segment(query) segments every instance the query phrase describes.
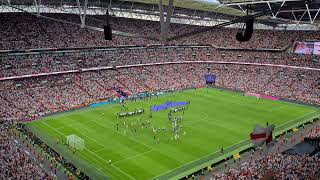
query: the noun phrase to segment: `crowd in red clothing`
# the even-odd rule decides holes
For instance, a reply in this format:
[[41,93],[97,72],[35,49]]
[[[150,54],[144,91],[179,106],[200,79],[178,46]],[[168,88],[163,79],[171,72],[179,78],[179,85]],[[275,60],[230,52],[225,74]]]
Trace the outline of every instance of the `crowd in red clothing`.
[[28,153],[31,153],[22,149],[19,145],[18,141],[15,141],[8,131],[9,127],[13,122],[9,120],[3,121],[0,118],[0,179],[52,179],[43,168],[39,166],[39,164],[36,160],[31,158]]
[[[170,48],[127,50],[119,50],[90,54],[77,54],[58,56],[49,55],[33,58],[1,57],[0,66],[0,78],[7,77],[72,70],[78,70],[83,68],[150,63],[188,61],[194,62],[168,65],[155,65],[92,71],[0,81],[0,119],[6,119],[0,122],[0,179],[44,179],[49,177],[45,171],[24,152],[8,133],[8,128],[14,120],[25,120],[52,113],[73,109],[93,103],[114,98],[116,94],[115,88],[121,88],[132,94],[149,91],[173,90],[205,86],[204,77],[205,73],[211,73],[217,76],[216,86],[243,91],[270,95],[290,100],[301,101],[307,103],[320,104],[320,71],[266,66],[240,65],[210,63],[204,61],[248,62],[253,63],[274,64],[320,68],[320,63],[309,56],[299,56],[282,51],[277,52],[241,51],[220,50],[216,48],[180,48]],[[104,41],[103,33],[85,29],[81,29],[77,26],[69,24],[64,24],[38,18],[27,14],[14,13],[2,13],[0,17],[0,50],[40,48],[53,48],[126,45],[146,45],[160,42],[151,40],[130,38],[115,35],[113,41]],[[262,159],[242,164],[240,170],[232,169],[222,174],[214,174],[209,178],[226,179],[259,179],[264,175],[262,169],[270,169],[278,179],[311,179],[319,176],[319,171],[315,169],[320,162],[319,154],[313,157],[276,154],[272,154]],[[235,40],[236,29],[216,29],[199,36],[191,36],[170,42],[168,44],[212,44],[223,47],[252,48],[284,48],[298,38],[303,39],[316,39],[318,34],[314,32],[292,31],[294,32],[257,30],[254,34],[252,40],[246,43],[240,43]],[[159,23],[155,22],[112,17],[111,22],[115,30],[142,34],[146,36],[154,36],[160,32]],[[170,36],[186,33],[204,27],[172,24],[170,28]],[[48,16],[74,22],[79,21],[79,16],[67,14],[43,14]],[[308,132],[307,137],[319,137],[319,127],[315,130]],[[87,24],[102,27],[102,23],[89,18]],[[103,19],[100,15],[93,18]],[[200,64],[193,61],[202,61]]]
[[320,138],[320,123],[319,123],[315,126],[316,127],[307,132],[306,136],[305,137],[313,139],[318,138]]
[[[234,65],[227,64],[193,63],[189,64],[161,65],[157,65],[94,71],[28,78],[16,80],[8,80],[0,82],[0,89],[2,93],[0,95],[0,117],[8,120],[12,118],[24,119],[27,117],[35,117],[50,113],[68,110],[99,101],[103,101],[115,97],[115,87],[122,88],[133,94],[148,91],[172,90],[204,86],[204,74],[208,73],[217,74],[217,86],[238,90],[268,94],[288,99],[310,102],[320,104],[318,97],[319,93],[319,82],[320,72],[309,70],[298,70],[287,68],[260,66]],[[238,177],[241,179],[245,179],[249,177],[256,179],[261,177],[265,171],[261,171],[260,168],[267,167],[277,174],[275,176],[281,179],[285,178],[296,179],[299,177],[308,178],[316,176],[314,169],[319,162],[319,156],[310,157],[306,156],[304,157],[288,155],[274,154],[267,157],[268,161],[262,159],[245,164],[243,164],[240,170],[230,170],[223,174],[213,174],[212,177],[219,179],[232,179]],[[16,175],[23,178],[34,177],[46,177],[45,172],[31,161],[18,147],[10,137],[6,135],[7,126],[2,126],[4,134],[2,140],[6,141],[0,149],[6,152],[10,149],[17,159],[15,161],[3,162],[4,177]],[[26,173],[18,174],[11,163],[15,164],[20,163],[18,167],[20,171],[26,168],[32,169]],[[295,167],[283,174],[281,169]],[[308,136],[313,136],[315,132],[311,131]],[[258,168],[250,168],[253,166]]]
[[[2,13],[0,20],[0,29],[2,33],[0,35],[0,49],[20,49],[51,48],[78,47],[101,46],[136,45],[159,44],[159,41],[139,38],[132,38],[116,35],[115,34],[112,41],[104,41],[103,32],[86,29],[80,29],[80,25],[68,24],[41,18],[24,13]],[[303,40],[316,40],[319,34],[315,31],[294,31],[258,30],[255,31],[251,40],[242,44],[235,39],[236,29],[218,28],[202,34],[186,37],[173,41],[168,42],[167,44],[213,44],[222,47],[245,48],[273,48],[280,49],[285,47],[291,45],[293,41],[298,39]],[[124,32],[135,33],[150,37],[159,36],[160,32],[160,26],[158,22],[112,17],[110,21],[114,30]],[[194,26],[178,24],[171,24],[169,32],[169,36],[181,35],[192,31],[204,28],[200,26]],[[42,14],[42,15],[80,24],[80,19],[78,15],[72,14]],[[88,25],[102,28],[106,21],[105,16],[87,16],[86,20]],[[93,18],[99,19],[103,21],[98,21]]]
[[186,61],[215,61],[234,62],[251,63],[272,64],[320,68],[320,60],[315,60],[310,56],[300,56],[285,52],[277,52],[273,53],[269,52],[241,51],[223,51],[212,48],[192,48],[165,48],[150,49],[128,50],[118,50],[98,52],[90,54],[83,54],[77,53],[61,56],[56,56],[56,54],[48,55],[41,57],[17,58],[19,57],[3,57],[0,63],[0,77],[7,77],[32,74],[54,72],[73,70],[78,70],[83,68],[102,67],[122,65],[129,65],[149,63],[171,62]]
[[82,72],[20,79],[1,81],[0,86],[1,93],[0,96],[0,117],[10,118],[14,117],[19,118],[27,116],[36,116],[75,108],[95,102],[102,101],[115,97],[116,92],[113,88],[123,88],[131,94],[135,94],[148,91],[156,91],[197,87],[201,87],[205,85],[204,76],[208,71],[209,67],[211,73],[217,76],[216,86],[236,90],[247,92],[252,92],[274,96],[290,100],[295,100],[309,103],[320,104],[319,93],[320,95],[319,82],[320,71],[263,66],[234,65],[230,64],[190,63],[184,63],[182,64],[160,65],[144,66]]
[[[319,166],[320,162],[320,155],[317,154],[313,156],[305,155],[302,156],[298,155],[289,155],[285,154],[275,153],[276,154],[271,154],[253,161],[242,163],[239,168],[232,168],[227,170],[223,173],[213,173],[204,179],[213,180],[218,179],[229,180],[233,180],[237,179],[242,180],[251,179],[255,180],[260,179],[267,176],[271,176],[275,179],[284,179],[297,180],[306,179],[315,180],[319,178],[320,176]],[[269,171],[269,175],[267,174]]]
[[[215,172],[208,175],[203,179],[208,180],[223,179],[227,180],[240,179],[260,179],[268,177],[273,177],[273,179],[290,179],[294,180],[307,179],[314,180],[319,179],[320,175],[319,167],[320,161],[320,154],[318,153],[312,156],[308,155],[296,155],[276,153],[273,153],[268,155],[249,162],[245,162],[239,165],[239,167],[235,167],[227,169],[223,172]],[[315,122],[311,130],[310,130],[303,136],[306,138],[320,138],[320,127],[319,122]]]

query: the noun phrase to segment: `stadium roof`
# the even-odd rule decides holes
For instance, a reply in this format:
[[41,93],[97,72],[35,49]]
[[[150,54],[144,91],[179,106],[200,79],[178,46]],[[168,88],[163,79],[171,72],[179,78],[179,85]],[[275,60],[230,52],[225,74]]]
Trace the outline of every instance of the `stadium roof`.
[[[256,24],[258,28],[267,28],[292,29],[301,30],[306,29],[315,30],[320,28],[320,0],[308,0],[304,1],[298,0],[216,0],[174,0],[174,8],[172,16],[175,23],[182,23],[198,25],[213,26],[227,21],[231,21],[241,16],[246,15],[246,9],[249,5],[252,13],[267,11],[267,15],[257,18]],[[79,13],[78,4],[81,4],[81,6],[87,2],[87,14],[98,14],[103,15],[108,9],[117,16],[123,17],[143,19],[157,21],[159,17],[159,8],[158,6],[159,0],[49,0],[0,0],[0,4],[5,5],[9,2],[13,5],[31,12],[41,8],[41,13]],[[163,4],[167,5],[169,0],[163,0]],[[0,12],[7,12],[1,11],[0,7]]]
[[[202,11],[215,12],[221,14],[236,16],[242,16],[246,14],[246,6],[250,4],[252,12],[260,12],[264,10],[270,10],[270,16],[262,19],[271,26],[271,24],[294,23],[319,23],[320,19],[320,0],[308,0],[304,1],[298,0],[220,0],[217,2],[214,0],[174,0],[174,6],[176,7],[188,9],[193,10],[198,10]],[[121,0],[119,1],[131,2],[135,2],[149,4],[158,4],[159,0]],[[164,4],[168,4],[168,0],[164,0]]]
[[[241,10],[235,9],[231,7],[222,7],[220,3],[218,1],[202,0],[174,0],[174,5],[175,7],[187,9],[192,10],[197,10],[201,11],[214,12],[227,15],[238,16],[242,16],[246,14]],[[121,0],[119,1],[128,2],[133,2],[149,4],[158,4],[159,2],[159,0]],[[163,4],[166,5],[168,5],[168,0],[163,0]]]

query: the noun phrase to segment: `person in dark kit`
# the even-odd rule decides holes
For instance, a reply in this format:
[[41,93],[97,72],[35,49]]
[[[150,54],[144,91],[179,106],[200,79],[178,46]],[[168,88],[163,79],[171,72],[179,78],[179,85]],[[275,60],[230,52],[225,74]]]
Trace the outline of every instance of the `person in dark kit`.
[[119,128],[119,123],[117,121],[117,132]]

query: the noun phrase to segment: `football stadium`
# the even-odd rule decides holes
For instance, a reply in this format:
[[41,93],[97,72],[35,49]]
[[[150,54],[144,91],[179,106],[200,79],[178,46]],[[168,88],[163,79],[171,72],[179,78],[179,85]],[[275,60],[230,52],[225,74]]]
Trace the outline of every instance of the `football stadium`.
[[107,179],[124,180],[172,180],[289,179],[320,179],[320,2],[316,0],[271,0],[265,1],[253,0],[92,0],[0,0],[0,179],[66,179],[103,180]]

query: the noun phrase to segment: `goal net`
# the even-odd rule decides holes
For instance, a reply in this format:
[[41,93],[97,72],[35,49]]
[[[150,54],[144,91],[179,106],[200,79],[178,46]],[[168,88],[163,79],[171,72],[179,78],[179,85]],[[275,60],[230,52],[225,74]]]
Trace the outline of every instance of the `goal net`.
[[70,147],[74,148],[78,150],[83,150],[85,147],[84,140],[76,135],[74,134],[67,136],[67,143],[69,146]]

